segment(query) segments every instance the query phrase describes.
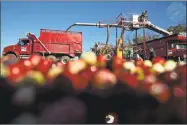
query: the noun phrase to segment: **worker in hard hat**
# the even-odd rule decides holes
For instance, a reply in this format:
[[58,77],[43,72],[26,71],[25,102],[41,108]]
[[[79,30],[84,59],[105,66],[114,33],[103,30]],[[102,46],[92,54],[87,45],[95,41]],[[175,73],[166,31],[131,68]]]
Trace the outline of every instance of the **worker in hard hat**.
[[139,18],[140,23],[141,22],[145,22],[147,19],[147,10],[145,10],[141,15]]

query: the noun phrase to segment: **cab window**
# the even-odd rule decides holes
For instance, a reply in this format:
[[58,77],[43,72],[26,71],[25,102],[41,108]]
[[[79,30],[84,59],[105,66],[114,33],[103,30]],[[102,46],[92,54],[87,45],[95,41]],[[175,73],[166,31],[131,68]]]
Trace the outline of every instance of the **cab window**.
[[29,40],[20,40],[19,43],[20,46],[25,46],[29,45]]
[[175,48],[176,43],[180,42],[177,40],[170,40],[172,41],[168,41],[168,48],[171,49]]
[[187,45],[183,44],[179,44],[175,46],[177,47],[175,48],[180,49],[186,49],[187,47],[186,48]]
[[174,43],[172,43],[168,45],[169,50],[170,49],[173,49],[174,47]]

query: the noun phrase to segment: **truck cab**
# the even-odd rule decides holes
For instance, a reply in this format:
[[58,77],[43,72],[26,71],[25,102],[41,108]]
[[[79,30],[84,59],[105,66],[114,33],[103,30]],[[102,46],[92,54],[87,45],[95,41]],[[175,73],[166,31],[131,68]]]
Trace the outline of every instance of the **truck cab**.
[[168,49],[167,50],[167,54],[168,58],[173,58],[177,60],[180,58],[182,60],[186,60],[186,47],[187,49],[186,37],[182,36],[177,36],[177,39],[176,40],[172,40],[168,41],[167,45]]
[[3,56],[8,56],[13,59],[14,58],[27,58],[33,54],[38,54],[46,58],[58,61],[65,63],[69,60],[73,59],[76,57],[80,57],[80,56],[82,52],[82,32],[68,32],[60,30],[41,29],[40,32],[40,36],[38,37],[31,33],[28,33],[26,34],[27,38],[19,38],[17,44],[5,47],[3,51]]
[[32,52],[32,40],[27,38],[21,38],[19,39],[17,44],[8,46],[4,48],[3,52],[3,56],[7,56],[11,58],[12,59],[21,57],[20,58],[28,57]]
[[19,39],[19,41],[17,45],[18,45],[18,47],[20,55],[20,56],[24,57],[22,56],[28,56],[32,54],[32,40],[27,38],[23,38]]
[[[187,56],[186,53],[186,45],[187,47],[186,37],[185,35],[177,34],[173,34],[168,36],[156,39],[149,41],[146,42],[146,55],[149,59],[151,54],[151,50],[152,48],[156,56],[158,56],[162,57],[166,59],[172,59],[178,61],[185,61]],[[136,45],[135,43],[134,51],[138,53],[139,55],[143,55],[144,58],[145,56],[143,43],[139,43]]]

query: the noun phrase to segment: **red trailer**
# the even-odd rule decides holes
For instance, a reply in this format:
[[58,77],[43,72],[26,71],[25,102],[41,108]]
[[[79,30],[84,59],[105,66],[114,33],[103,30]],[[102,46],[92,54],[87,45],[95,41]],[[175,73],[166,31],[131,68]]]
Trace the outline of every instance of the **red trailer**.
[[66,61],[70,59],[70,58],[74,58],[76,56],[80,56],[82,52],[82,32],[70,32],[58,30],[41,29],[39,38],[38,38],[34,35],[30,33],[27,33],[27,38],[20,38],[17,44],[5,47],[3,51],[3,56],[10,56],[13,58],[28,58],[30,55],[35,54],[39,54],[48,58],[59,59],[63,61]]
[[[150,55],[150,50],[152,47],[155,52],[157,57],[158,56],[163,57],[167,59],[178,59],[180,57],[181,61],[182,60],[186,59],[186,47],[187,45],[186,36],[179,35],[177,34],[173,34],[175,35],[171,35],[157,39],[156,39],[149,41],[146,42],[146,56],[149,57]],[[139,48],[140,51],[137,53],[140,53],[142,55],[144,54],[143,47],[144,49],[143,43],[139,43],[135,49]]]

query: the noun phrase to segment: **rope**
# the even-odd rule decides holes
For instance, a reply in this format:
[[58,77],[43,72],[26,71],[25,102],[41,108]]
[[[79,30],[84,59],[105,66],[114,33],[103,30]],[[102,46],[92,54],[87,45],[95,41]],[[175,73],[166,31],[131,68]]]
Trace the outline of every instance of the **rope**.
[[114,18],[109,18],[108,19],[101,21],[98,22],[110,22],[108,21],[112,19],[114,22]]

